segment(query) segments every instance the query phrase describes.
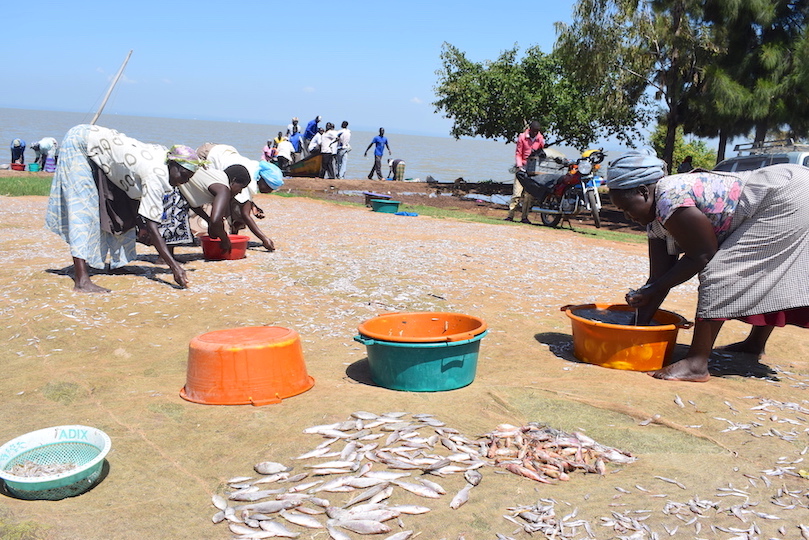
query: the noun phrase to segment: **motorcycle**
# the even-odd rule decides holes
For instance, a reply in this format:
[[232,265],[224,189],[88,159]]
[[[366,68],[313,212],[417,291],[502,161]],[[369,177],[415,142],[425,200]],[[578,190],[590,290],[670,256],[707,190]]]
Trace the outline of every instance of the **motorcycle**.
[[605,157],[603,149],[586,150],[576,161],[567,159],[560,155],[551,158],[543,151],[534,159],[535,167],[533,171],[529,159],[529,171],[521,170],[516,172],[516,177],[526,191],[534,197],[534,210],[539,213],[543,224],[550,227],[556,227],[562,220],[577,216],[586,211],[591,213],[596,227],[600,227],[601,222],[600,217],[601,201],[598,189],[602,179],[597,173]]

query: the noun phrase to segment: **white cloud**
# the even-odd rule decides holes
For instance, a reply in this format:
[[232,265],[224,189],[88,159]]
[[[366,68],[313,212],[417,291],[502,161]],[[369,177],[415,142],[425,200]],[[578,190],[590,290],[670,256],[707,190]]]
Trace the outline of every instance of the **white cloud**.
[[412,97],[410,101],[415,104],[422,104],[423,102],[420,98],[416,97]]

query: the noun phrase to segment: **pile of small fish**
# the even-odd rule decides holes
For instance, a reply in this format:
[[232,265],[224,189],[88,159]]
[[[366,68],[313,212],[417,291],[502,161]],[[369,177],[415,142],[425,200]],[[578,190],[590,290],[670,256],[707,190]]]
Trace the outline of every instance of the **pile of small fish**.
[[20,477],[41,477],[57,475],[73,470],[77,467],[77,463],[60,463],[42,464],[27,460],[16,464],[7,471],[9,474]]
[[479,484],[483,476],[478,469],[489,464],[481,453],[489,448],[466,437],[429,414],[414,414],[406,420],[407,413],[387,413],[381,415],[360,411],[352,414],[350,420],[306,428],[303,433],[321,435],[325,440],[311,450],[292,459],[312,461],[302,466],[303,472],[292,475],[292,466],[270,461],[258,462],[253,468],[261,477],[235,477],[228,481],[229,491],[223,495],[213,494],[212,502],[219,511],[211,518],[214,523],[227,521],[231,532],[240,540],[277,537],[298,537],[301,533],[287,528],[291,524],[310,530],[325,529],[332,540],[350,540],[346,530],[358,534],[384,534],[392,531],[391,523],[397,523],[400,531],[388,536],[386,540],[405,540],[415,533],[405,528],[404,516],[428,513],[431,508],[424,506],[387,503],[397,488],[430,499],[439,499],[448,492],[440,485],[426,476],[442,477],[463,473],[466,483],[451,499],[450,508],[457,509],[468,500],[471,489]]
[[498,425],[494,431],[485,435],[486,457],[493,460],[495,464],[515,474],[523,476],[542,483],[553,483],[557,480],[569,480],[569,473],[576,470],[592,473],[604,474],[606,467],[605,462],[630,463],[637,459],[627,452],[603,445],[579,432],[571,434],[535,423],[529,423],[521,427],[505,424]]

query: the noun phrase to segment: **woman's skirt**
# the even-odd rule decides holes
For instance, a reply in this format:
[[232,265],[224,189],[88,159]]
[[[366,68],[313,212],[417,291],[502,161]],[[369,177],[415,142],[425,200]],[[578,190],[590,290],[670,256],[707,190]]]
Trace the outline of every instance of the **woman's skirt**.
[[718,251],[701,273],[697,317],[705,319],[741,319],[756,324],[798,324],[806,327],[807,320],[805,307],[809,307],[809,205],[806,200],[809,189],[809,168],[796,165],[777,165],[742,174],[745,183],[729,234],[719,247]]
[[99,194],[93,175],[91,163],[87,155],[87,139],[88,125],[81,125],[70,129],[61,143],[59,158],[52,184],[45,221],[46,228],[59,235],[69,245],[72,256],[86,261],[89,266],[103,270],[108,256],[110,268],[117,268],[125,265],[136,258],[135,239],[135,230],[131,229],[119,234],[113,234],[102,230],[99,207]]

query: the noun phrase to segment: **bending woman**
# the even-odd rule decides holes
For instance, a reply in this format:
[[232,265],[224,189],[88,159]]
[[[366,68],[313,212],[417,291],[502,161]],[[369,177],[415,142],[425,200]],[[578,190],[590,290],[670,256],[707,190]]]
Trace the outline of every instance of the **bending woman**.
[[655,378],[703,382],[709,378],[708,359],[724,320],[737,319],[753,325],[750,335],[742,342],[727,346],[723,350],[761,355],[775,326],[794,325],[809,328],[809,289],[806,276],[809,271],[809,207],[805,203],[805,194],[809,188],[809,168],[786,164],[733,174],[699,170],[691,173],[665,176],[665,163],[652,155],[633,152],[620,157],[609,166],[608,183],[612,202],[634,221],[647,226],[651,275],[644,286],[626,295],[627,304],[639,309],[638,324],[647,324],[672,288],[699,273],[699,295],[693,339],[686,357],[651,374]]
[[63,238],[69,245],[74,264],[74,290],[78,292],[110,292],[91,281],[88,266],[103,270],[109,255],[111,268],[120,268],[136,258],[135,229],[138,214],[144,218],[159,254],[168,264],[178,285],[185,288],[188,284],[185,271],[171,255],[157,228],[163,213],[163,195],[182,183],[187,182],[200,164],[192,148],[175,146],[170,153],[164,146],[140,142],[114,130],[93,125],[80,125],[69,129],[60,147],[60,156],[52,183],[46,218],[46,227]]

